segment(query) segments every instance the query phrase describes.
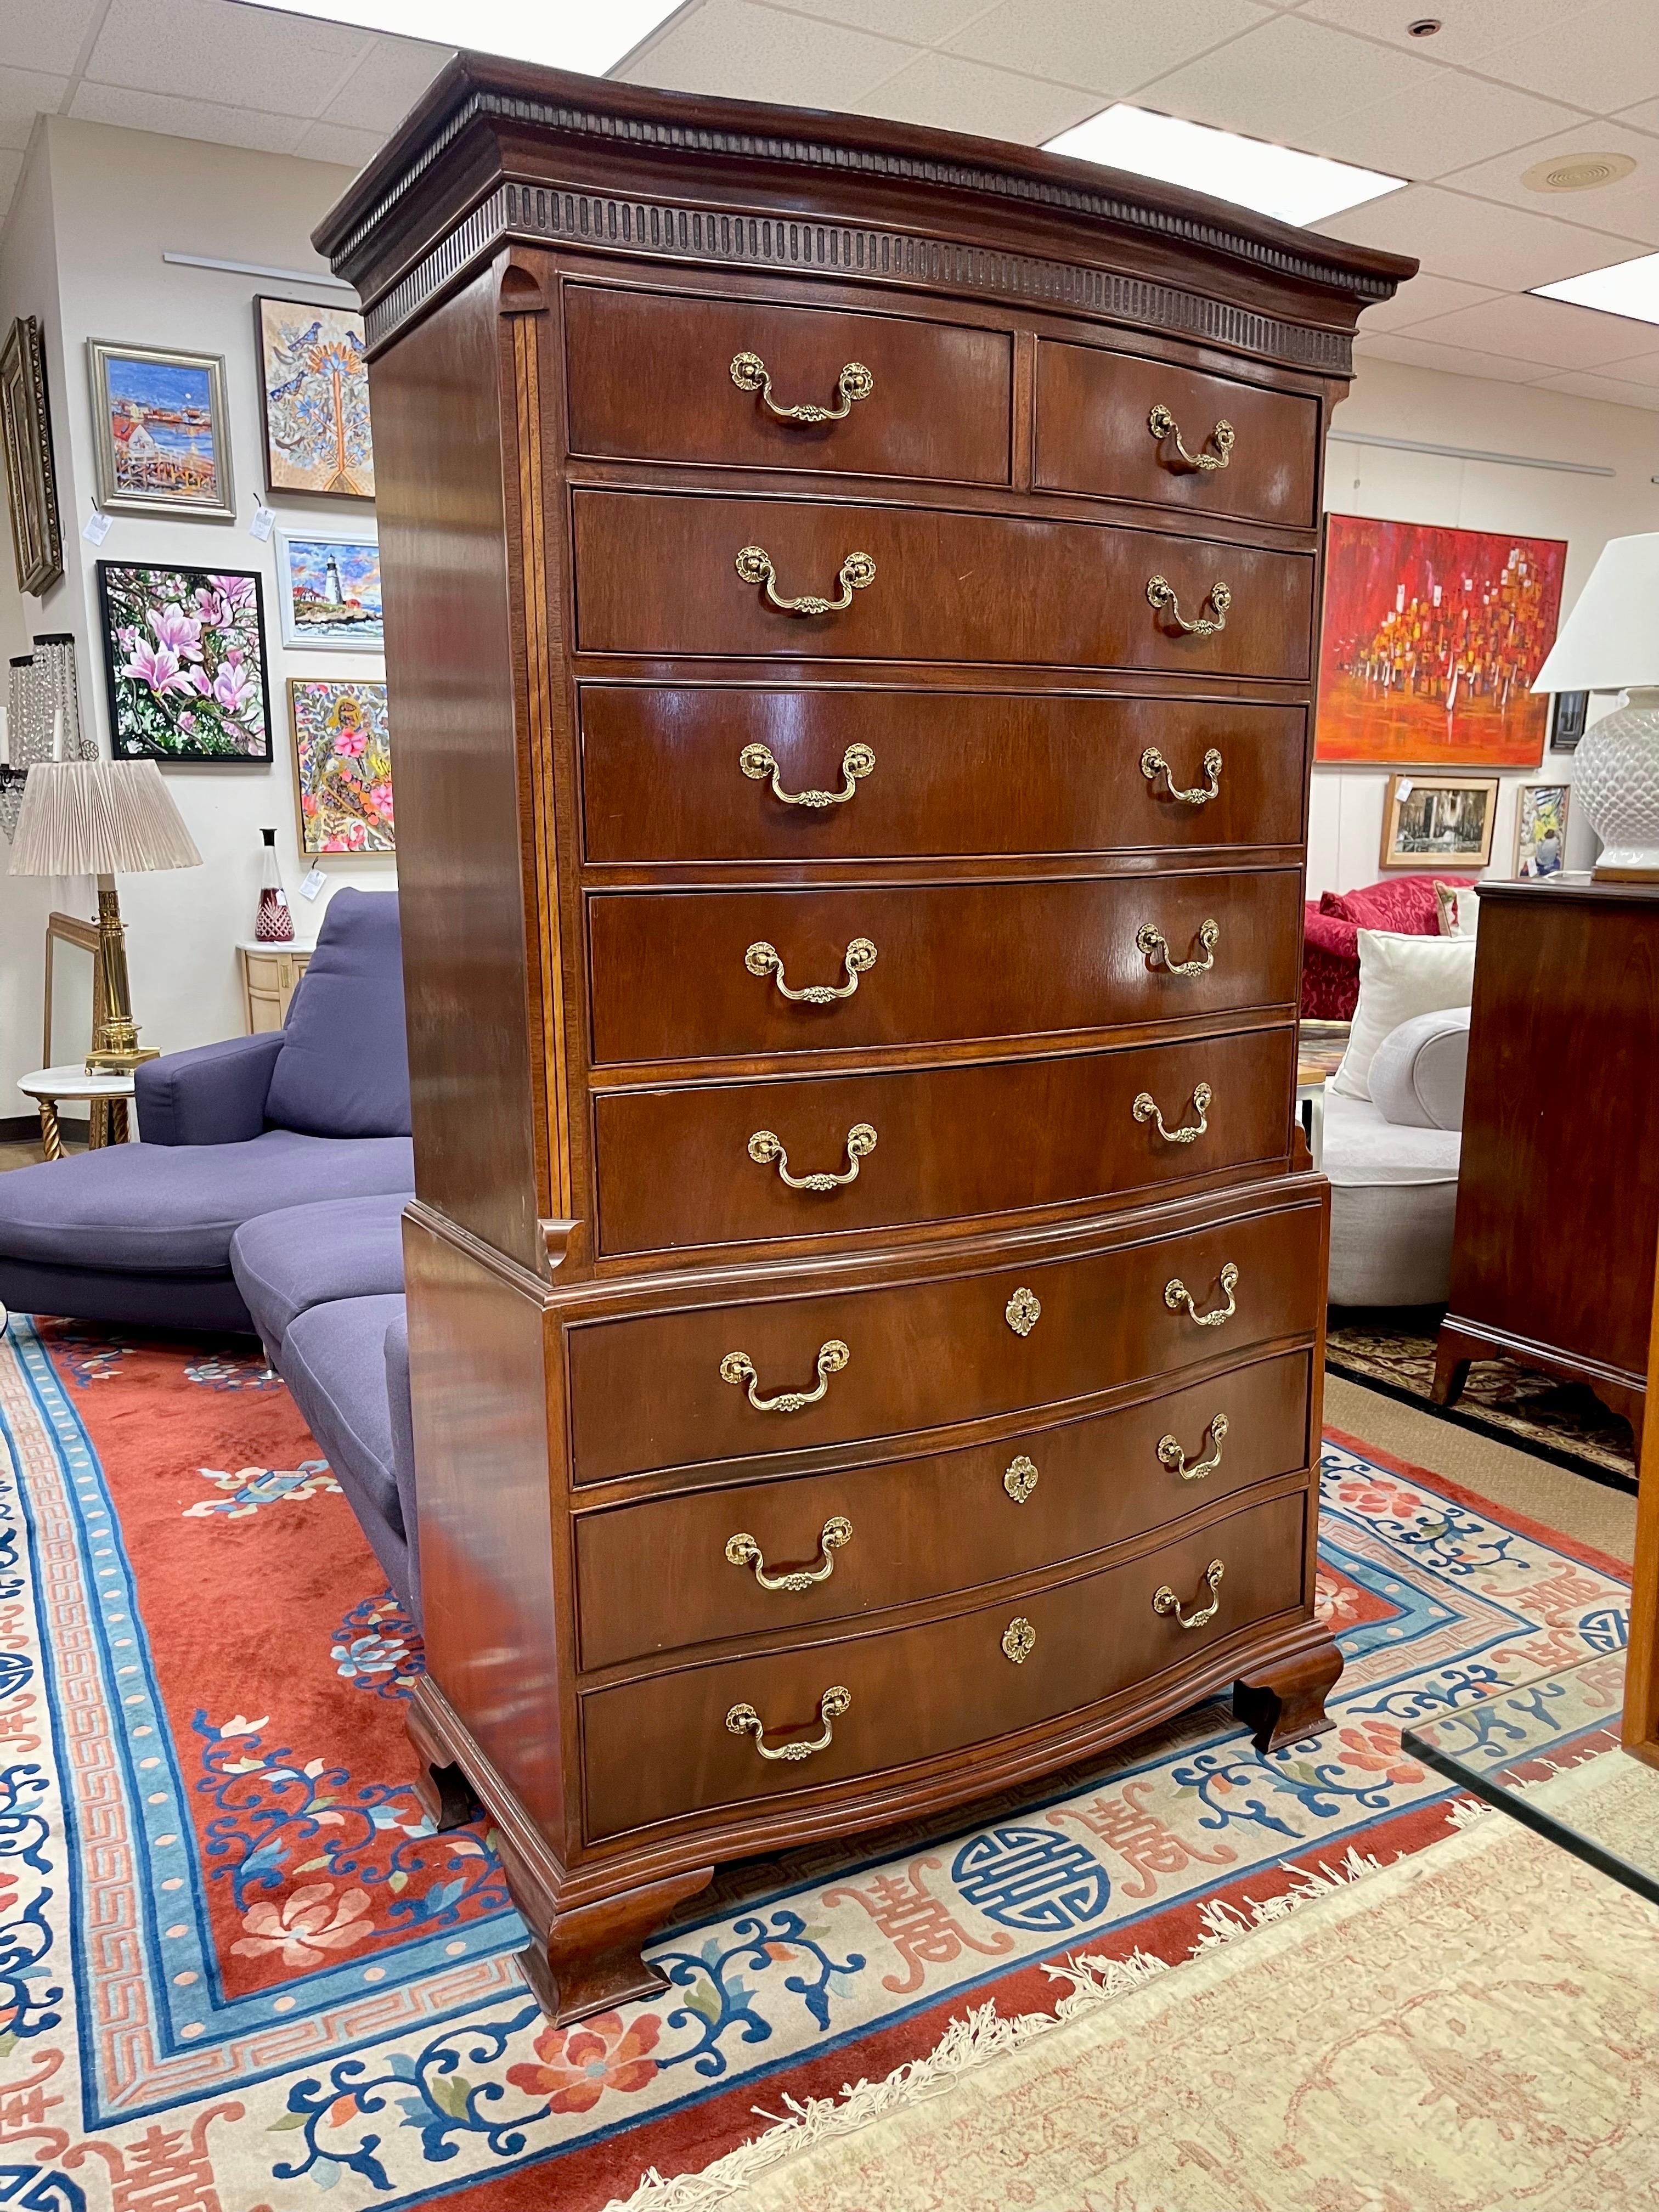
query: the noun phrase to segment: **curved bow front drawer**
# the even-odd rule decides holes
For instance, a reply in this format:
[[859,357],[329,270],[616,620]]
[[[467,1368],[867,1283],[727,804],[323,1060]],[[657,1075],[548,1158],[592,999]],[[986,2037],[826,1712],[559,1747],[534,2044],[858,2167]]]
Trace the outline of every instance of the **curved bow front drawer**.
[[684,1814],[913,1765],[1073,1714],[1190,1664],[1241,1631],[1303,1607],[1306,1495],[1302,1491],[1234,1511],[1106,1570],[913,1627],[810,1643],[590,1692],[581,1701],[586,1827],[591,1840]]
[[693,497],[583,489],[574,493],[578,649],[589,653],[835,659],[1139,669],[1304,681],[1310,664],[1314,556],[1116,526],[882,506],[716,496]]
[[1287,1181],[1285,1198],[1267,1209],[1173,1235],[1066,1255],[1066,1239],[1033,1240],[1017,1259],[950,1277],[919,1275],[884,1285],[693,1306],[569,1324],[567,1333],[575,1480],[590,1484],[651,1469],[778,1455],[853,1440],[886,1437],[1068,1401],[1230,1354],[1240,1346],[1313,1332],[1322,1291],[1320,1194]]

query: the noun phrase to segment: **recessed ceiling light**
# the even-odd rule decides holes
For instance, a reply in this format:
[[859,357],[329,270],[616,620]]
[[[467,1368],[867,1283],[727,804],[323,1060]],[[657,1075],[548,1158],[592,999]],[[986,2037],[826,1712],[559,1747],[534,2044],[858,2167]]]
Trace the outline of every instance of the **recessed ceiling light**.
[[1582,153],[1554,156],[1534,164],[1523,173],[1521,180],[1525,188],[1536,192],[1575,191],[1598,189],[1632,175],[1638,165],[1632,156],[1618,153]]
[[283,12],[598,75],[611,68],[678,9],[682,0],[605,0],[605,5],[576,4],[576,0],[260,0],[260,3]]
[[1119,103],[1048,142],[1046,149],[1175,183],[1301,226],[1401,188],[1404,179]]
[[1431,37],[1437,33],[1443,27],[1442,19],[1424,18],[1413,21],[1407,26],[1407,34],[1417,39]]
[[1534,295],[1565,301],[1632,319],[1659,325],[1659,252],[1534,289]]

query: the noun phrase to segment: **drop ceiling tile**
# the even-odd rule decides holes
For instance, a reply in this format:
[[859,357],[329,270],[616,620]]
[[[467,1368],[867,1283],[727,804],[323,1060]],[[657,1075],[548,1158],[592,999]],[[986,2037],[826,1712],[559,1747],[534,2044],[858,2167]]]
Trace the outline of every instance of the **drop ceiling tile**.
[[453,56],[453,48],[396,37],[380,36],[324,110],[323,119],[386,136],[404,118]]
[[863,32],[741,0],[707,0],[696,13],[677,21],[622,73],[627,81],[676,90],[845,110],[913,56],[915,48]]
[[1024,76],[935,50],[921,54],[855,103],[860,112],[1037,146],[1099,111],[1099,94]]
[[923,46],[941,43],[985,10],[986,0],[788,0],[788,4],[800,14]]
[[76,94],[69,112],[74,118],[276,153],[294,154],[307,125],[303,118],[274,115],[254,109],[171,96],[150,91],[83,82]]
[[1443,28],[1428,40],[1413,39],[1406,28],[1416,12],[1409,5],[1380,7],[1377,0],[1302,0],[1301,15],[1383,41],[1442,65],[1455,64],[1480,68],[1490,52],[1531,33],[1560,28],[1577,9],[1591,4],[1591,1],[1559,0],[1440,0],[1432,11],[1439,15]]
[[1382,358],[1416,367],[1501,381],[1528,383],[1539,379],[1539,365],[1473,349],[1424,342],[1412,334],[1392,333],[1373,337],[1362,337],[1355,342],[1356,358]]
[[1659,136],[1659,98],[1619,111],[1614,119],[1632,129]]
[[386,134],[321,120],[306,125],[294,150],[303,158],[335,163],[356,170],[363,167],[385,142]]
[[71,81],[65,76],[20,69],[0,68],[0,149],[20,150],[25,148],[39,112],[57,112]]
[[1649,350],[1637,356],[1622,358],[1592,372],[1607,378],[1659,389],[1659,326],[1647,323],[1642,326],[1647,335]]
[[1364,310],[1358,329],[1364,334],[1409,328],[1432,317],[1504,295],[1486,287],[1459,282],[1422,271],[1405,283],[1390,301]]
[[1537,380],[1534,388],[1567,393],[1576,397],[1652,410],[1659,410],[1659,385],[1644,385],[1589,373],[1577,372],[1549,376]]
[[1168,17],[1149,36],[1147,18],[1139,9],[1100,6],[1099,0],[1003,0],[945,42],[950,51],[983,62],[1121,96],[1176,67],[1269,20],[1269,9],[1255,0],[1206,0],[1203,6]]
[[1477,161],[1569,129],[1581,119],[1569,107],[1455,71],[1441,70],[1425,84],[1346,113],[1325,128],[1320,141],[1305,140],[1312,149],[1369,167],[1420,179],[1437,177],[1452,162]]
[[[1570,128],[1493,160],[1478,161],[1448,172],[1439,180],[1453,189],[1534,212],[1542,212],[1583,225],[1659,245],[1659,140],[1612,121],[1580,120]],[[1583,191],[1539,193],[1522,183],[1522,175],[1540,162],[1607,153],[1626,155],[1638,165],[1631,175],[1615,183]]]
[[6,0],[0,7],[0,65],[65,74],[73,72],[86,40],[103,10],[106,0]]
[[1560,301],[1511,295],[1485,303],[1463,307],[1414,326],[1413,335],[1424,340],[1504,353],[1553,369],[1592,369],[1651,350],[1656,341],[1655,325]]
[[1139,88],[1138,104],[1195,121],[1300,147],[1315,148],[1334,117],[1431,83],[1438,71],[1430,62],[1345,34],[1297,15],[1277,15],[1205,58],[1152,79]]
[[1480,60],[1483,73],[1603,114],[1659,94],[1659,35],[1652,0],[1599,0],[1597,3],[1534,29],[1528,35],[1492,48]]
[[374,47],[374,34],[254,6],[228,6],[223,0],[112,0],[85,73],[88,82],[184,100],[198,99],[228,106],[314,117],[323,113],[343,79]]
[[1621,256],[1607,234],[1455,193],[1436,185],[1414,185],[1328,218],[1315,227],[1332,236],[1418,256],[1431,273],[1518,292],[1639,253],[1643,241],[1630,240],[1630,256]]

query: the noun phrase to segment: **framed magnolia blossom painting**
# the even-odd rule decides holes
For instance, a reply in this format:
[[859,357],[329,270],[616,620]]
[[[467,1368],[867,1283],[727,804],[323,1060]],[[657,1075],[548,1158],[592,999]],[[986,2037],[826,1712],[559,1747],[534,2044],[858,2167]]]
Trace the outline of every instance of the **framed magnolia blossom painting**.
[[257,574],[100,561],[97,565],[113,756],[180,764],[271,762],[273,752],[261,581]]
[[386,685],[379,680],[289,679],[289,696],[296,769],[299,844],[301,855],[389,854],[396,849]]
[[374,481],[363,316],[357,311],[259,295],[255,300],[256,345],[260,368],[269,493],[321,500],[373,501]]

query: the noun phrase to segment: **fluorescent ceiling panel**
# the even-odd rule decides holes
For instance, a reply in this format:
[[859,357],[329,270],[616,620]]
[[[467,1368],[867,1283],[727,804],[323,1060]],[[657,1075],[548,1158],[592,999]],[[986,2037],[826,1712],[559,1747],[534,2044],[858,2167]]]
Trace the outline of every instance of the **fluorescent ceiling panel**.
[[467,48],[596,75],[604,74],[678,9],[682,0],[606,0],[603,7],[580,0],[262,0],[262,4],[286,12],[452,46]]
[[1659,325],[1659,253],[1653,253],[1534,289],[1538,296],[1565,301],[1628,319]]
[[1294,225],[1305,225],[1399,189],[1407,180],[1120,103],[1050,141],[1046,149],[1155,178],[1246,207]]

